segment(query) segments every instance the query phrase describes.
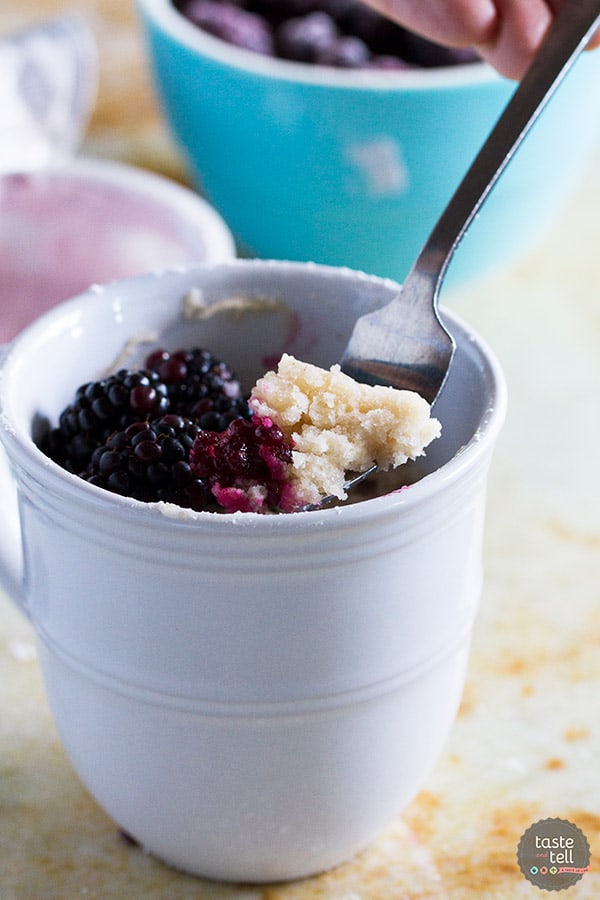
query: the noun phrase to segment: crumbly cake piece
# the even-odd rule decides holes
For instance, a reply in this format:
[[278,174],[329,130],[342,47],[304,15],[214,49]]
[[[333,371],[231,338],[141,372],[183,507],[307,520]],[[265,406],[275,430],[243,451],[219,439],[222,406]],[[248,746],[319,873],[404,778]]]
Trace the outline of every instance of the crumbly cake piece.
[[250,406],[254,414],[272,420],[292,443],[293,464],[291,477],[308,501],[318,503],[323,496],[331,495],[345,500],[344,484],[348,472],[363,472],[376,463],[381,470],[394,468],[423,454],[426,446],[441,433],[440,421],[431,417],[430,405],[415,392],[360,383],[343,373],[337,364],[326,370],[283,354],[276,371],[271,371],[258,380],[251,393]]

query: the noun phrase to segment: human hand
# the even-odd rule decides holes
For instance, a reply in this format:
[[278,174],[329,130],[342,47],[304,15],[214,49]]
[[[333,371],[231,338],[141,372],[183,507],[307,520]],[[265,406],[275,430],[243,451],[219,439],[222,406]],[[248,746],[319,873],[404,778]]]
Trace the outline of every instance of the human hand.
[[[520,79],[534,56],[554,16],[564,6],[565,0],[416,0],[366,0],[369,4],[395,21],[435,42],[455,47],[474,47],[482,58],[508,78]],[[589,44],[590,48],[600,46],[600,29]]]

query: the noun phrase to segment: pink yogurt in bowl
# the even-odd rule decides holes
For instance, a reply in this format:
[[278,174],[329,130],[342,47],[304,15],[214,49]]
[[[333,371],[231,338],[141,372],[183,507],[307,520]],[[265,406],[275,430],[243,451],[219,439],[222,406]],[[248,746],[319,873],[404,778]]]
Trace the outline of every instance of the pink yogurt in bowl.
[[65,165],[30,174],[5,175],[0,180],[0,344],[8,342],[29,323],[59,302],[86,289],[91,285],[193,261],[208,262],[225,260],[235,255],[235,245],[229,229],[217,212],[197,194],[159,175],[116,162],[81,157]]

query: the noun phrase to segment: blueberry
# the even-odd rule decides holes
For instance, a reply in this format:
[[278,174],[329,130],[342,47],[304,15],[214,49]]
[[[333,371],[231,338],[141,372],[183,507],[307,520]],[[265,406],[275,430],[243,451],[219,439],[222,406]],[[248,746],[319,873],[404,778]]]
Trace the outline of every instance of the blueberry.
[[320,64],[346,68],[363,68],[368,64],[370,57],[370,52],[364,41],[357,37],[348,35],[339,37],[318,53],[316,61]]
[[185,7],[185,14],[194,24],[213,35],[239,47],[266,55],[273,55],[274,49],[271,27],[263,17],[248,11],[230,2],[218,2],[218,0],[196,0]]
[[305,16],[289,19],[282,24],[277,31],[277,48],[280,55],[291,60],[302,62],[315,62],[319,55],[332,45],[338,37],[338,30],[333,20],[327,13],[316,11]]
[[225,40],[251,50],[300,62],[346,67],[363,67],[384,70],[453,65],[476,61],[478,57],[472,49],[450,49],[433,43],[406,30],[360,0],[172,0],[180,12],[198,26]]

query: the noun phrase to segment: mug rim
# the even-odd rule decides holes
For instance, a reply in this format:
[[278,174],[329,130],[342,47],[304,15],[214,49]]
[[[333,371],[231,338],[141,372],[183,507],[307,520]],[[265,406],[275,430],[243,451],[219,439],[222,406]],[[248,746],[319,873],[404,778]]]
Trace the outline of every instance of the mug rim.
[[454,328],[458,328],[466,344],[477,348],[479,357],[484,364],[489,384],[493,387],[488,406],[471,438],[452,458],[405,489],[400,489],[354,503],[284,514],[269,514],[250,512],[195,511],[159,502],[149,503],[118,495],[92,485],[64,469],[44,454],[30,435],[24,436],[8,417],[4,398],[8,368],[22,346],[32,343],[49,329],[55,320],[70,316],[84,304],[89,307],[105,301],[102,288],[121,289],[124,284],[139,284],[148,279],[190,274],[207,270],[245,268],[296,271],[309,270],[346,278],[360,278],[398,291],[398,283],[389,278],[368,274],[355,269],[304,262],[233,258],[224,261],[186,264],[109,282],[103,286],[94,286],[48,310],[20,332],[11,343],[0,347],[0,424],[6,449],[12,448],[15,456],[8,458],[37,478],[47,480],[47,492],[66,497],[95,509],[136,519],[145,526],[232,529],[237,533],[245,526],[255,529],[258,523],[263,530],[297,528],[301,523],[311,528],[319,519],[324,523],[346,527],[363,518],[374,518],[403,507],[409,510],[452,484],[493,446],[505,419],[507,400],[506,382],[501,366],[487,342],[457,314],[447,309],[441,309],[442,317]]
[[447,66],[384,72],[366,69],[345,69],[299,62],[268,56],[233,45],[204,31],[187,20],[170,0],[136,0],[138,8],[158,28],[175,42],[196,53],[222,65],[273,81],[314,85],[342,90],[410,92],[485,84],[502,81],[501,76],[485,61]]

